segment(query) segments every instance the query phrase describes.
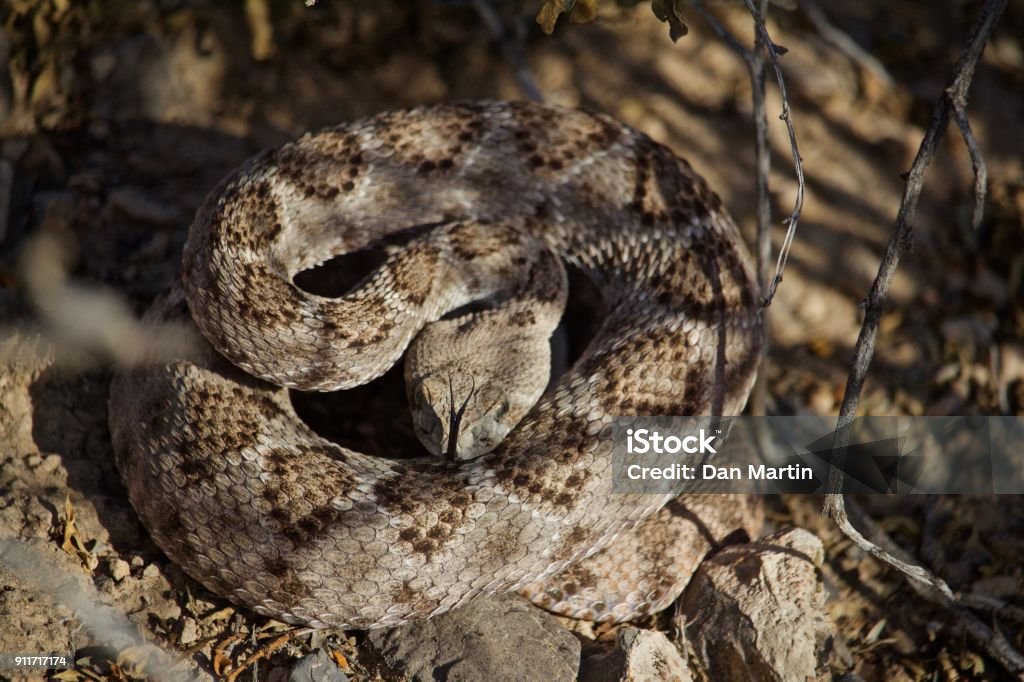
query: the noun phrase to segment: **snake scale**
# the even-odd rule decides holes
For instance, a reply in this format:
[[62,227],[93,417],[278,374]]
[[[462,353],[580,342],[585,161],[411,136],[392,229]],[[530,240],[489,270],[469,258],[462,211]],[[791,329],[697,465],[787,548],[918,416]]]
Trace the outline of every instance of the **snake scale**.
[[[612,494],[610,426],[617,415],[738,414],[746,401],[760,360],[762,325],[750,257],[721,201],[690,166],[662,145],[607,116],[529,103],[484,102],[447,104],[386,113],[312,134],[251,159],[213,190],[195,217],[185,248],[182,281],[153,305],[145,319],[153,323],[194,320],[204,339],[193,357],[132,368],[115,376],[110,397],[110,424],[118,465],[135,509],[160,549],[205,587],[265,615],[318,627],[372,628],[442,613],[479,596],[517,589],[544,608],[579,618],[618,622],[662,609],[678,595],[707,549],[736,528],[757,526],[757,507],[743,497]],[[411,344],[439,382],[418,381],[422,431],[435,440],[434,456],[393,459],[369,456],[322,439],[295,415],[286,388],[327,391],[369,382],[395,364]],[[539,395],[509,399],[521,376],[534,374],[566,297],[564,263],[579,270],[598,290],[606,312],[583,356]],[[292,282],[296,274],[334,257],[384,243],[387,260],[346,295],[332,298],[307,293]],[[483,311],[459,312],[474,301],[487,303]],[[440,347],[428,339],[433,329],[444,333]],[[476,410],[459,431],[454,419]]]

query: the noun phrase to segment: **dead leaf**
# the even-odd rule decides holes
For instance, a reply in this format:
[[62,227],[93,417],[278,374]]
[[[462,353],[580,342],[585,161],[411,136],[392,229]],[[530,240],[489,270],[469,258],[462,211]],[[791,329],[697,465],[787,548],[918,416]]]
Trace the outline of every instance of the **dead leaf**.
[[226,682],[234,682],[245,670],[249,669],[252,665],[260,660],[268,658],[276,651],[285,645],[301,631],[301,628],[296,628],[278,637],[267,644],[263,645],[238,665],[232,668],[226,669],[222,673]]
[[99,565],[98,557],[86,546],[86,542],[81,538],[75,522],[75,512],[69,496],[65,496],[65,516],[64,520],[62,549],[78,559],[83,568],[91,575]]
[[212,666],[215,674],[220,677],[224,677],[231,664],[231,659],[227,650],[246,638],[245,633],[239,632],[230,635],[215,645],[212,651]]
[[569,20],[575,23],[585,23],[593,20],[597,14],[599,0],[546,0],[537,15],[535,20],[540,26],[543,32],[549,35],[553,32],[559,16],[564,13],[569,12]]
[[676,42],[680,38],[688,34],[688,27],[684,21],[682,12],[680,6],[680,0],[652,0],[652,10],[657,18],[661,21],[669,24],[670,29],[669,33],[671,41]]
[[344,672],[348,674],[352,673],[350,665],[344,655],[339,651],[331,649],[330,654],[337,666]]

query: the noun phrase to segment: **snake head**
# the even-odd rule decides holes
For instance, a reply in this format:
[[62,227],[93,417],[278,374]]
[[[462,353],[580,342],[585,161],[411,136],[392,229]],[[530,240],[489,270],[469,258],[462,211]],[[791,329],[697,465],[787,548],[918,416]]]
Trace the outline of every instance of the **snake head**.
[[419,440],[433,455],[452,460],[469,460],[489,452],[501,442],[532,404],[514,410],[517,402],[514,395],[493,384],[481,385],[475,377],[463,371],[452,369],[432,374],[424,378],[411,388],[410,397],[414,429]]

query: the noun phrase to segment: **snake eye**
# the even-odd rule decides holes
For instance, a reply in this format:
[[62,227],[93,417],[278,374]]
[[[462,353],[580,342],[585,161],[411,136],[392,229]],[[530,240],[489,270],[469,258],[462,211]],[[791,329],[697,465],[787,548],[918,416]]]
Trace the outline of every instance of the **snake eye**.
[[435,411],[434,408],[435,391],[431,390],[429,379],[419,382],[413,392],[413,396],[417,405],[422,408],[428,408],[432,411]]
[[428,385],[427,380],[418,384],[412,393],[413,405],[413,410],[418,412],[424,416],[431,416],[438,419],[442,419],[439,413],[439,406],[434,403],[435,392],[432,392]]

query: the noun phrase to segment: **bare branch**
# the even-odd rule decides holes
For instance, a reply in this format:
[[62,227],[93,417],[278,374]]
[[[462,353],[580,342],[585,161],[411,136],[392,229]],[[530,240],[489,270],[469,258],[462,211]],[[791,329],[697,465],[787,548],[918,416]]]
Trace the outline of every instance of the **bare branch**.
[[[951,84],[935,107],[931,125],[926,133],[907,178],[907,183],[897,217],[895,227],[881,262],[874,282],[864,303],[865,317],[856,345],[838,423],[836,447],[841,455],[848,443],[849,431],[846,427],[851,423],[857,410],[864,380],[873,354],[884,301],[900,258],[910,243],[912,236],[912,222],[923,183],[924,174],[934,155],[939,141],[947,126],[952,102],[964,101],[974,68],[994,27],[1006,4],[1006,0],[988,0],[955,69]],[[835,468],[830,479],[830,489],[838,491],[840,473]],[[826,501],[826,511],[831,516],[836,501],[832,495]]]
[[73,282],[68,273],[71,248],[69,234],[64,230],[73,206],[65,202],[54,202],[46,209],[40,231],[24,245],[17,269],[19,279],[42,324],[0,326],[0,361],[25,353],[56,362],[62,367],[80,370],[99,364],[129,367],[180,358],[193,357],[202,347],[201,337],[191,325],[174,323],[152,325],[138,321],[125,298],[110,289]]
[[[911,242],[913,217],[923,185],[924,174],[948,125],[949,116],[957,109],[963,112],[967,92],[977,63],[1006,5],[1006,0],[987,0],[954,70],[950,85],[936,104],[932,119],[907,178],[907,183],[890,240],[881,261],[877,275],[864,303],[865,316],[855,348],[838,422],[833,452],[837,454],[830,471],[828,488],[823,511],[860,548],[909,577],[911,586],[930,601],[946,608],[957,623],[1007,669],[1015,673],[1024,673],[1024,659],[998,632],[989,628],[966,610],[943,581],[922,567],[911,563],[914,559],[901,549],[865,514],[861,513],[859,521],[873,539],[865,538],[850,522],[841,488],[841,468],[866,374],[872,358],[885,299],[900,258]],[[968,127],[965,136],[970,147],[973,140]],[[851,500],[850,511],[860,509]]]
[[[765,284],[768,280],[768,269],[771,256],[771,204],[769,190],[769,178],[771,167],[771,151],[768,139],[768,126],[766,109],[765,42],[761,33],[756,34],[754,50],[747,62],[752,88],[752,103],[755,127],[755,161],[757,169],[757,278],[762,287],[761,297],[768,297],[768,289]],[[759,10],[763,17],[767,7],[767,0],[760,0]]]
[[140,662],[147,677],[154,679],[192,679],[186,664],[177,653],[165,651],[145,638],[136,626],[116,609],[104,603],[91,582],[83,575],[70,572],[45,551],[27,541],[0,537],[0,565],[49,599],[68,608],[97,641],[115,651],[139,647],[139,656],[135,659]]
[[972,608],[991,612],[994,616],[1001,616],[1008,620],[1024,624],[1024,608],[1018,607],[1007,603],[1003,600],[988,596],[970,593],[958,594],[958,599],[966,606]]
[[931,601],[952,607],[957,599],[944,581],[934,576],[925,568],[917,564],[915,558],[889,538],[888,534],[868,516],[855,501],[851,500],[849,504],[850,510],[874,541],[868,539],[858,531],[844,511],[841,519],[834,519],[844,534],[863,550],[879,560],[892,566],[911,579],[911,585],[914,590]]
[[[754,48],[747,62],[752,91],[752,106],[755,128],[755,163],[757,170],[757,220],[756,243],[757,281],[761,287],[760,296],[764,301],[768,295],[768,273],[771,257],[771,199],[769,191],[769,179],[771,168],[771,149],[768,138],[768,125],[766,109],[766,89],[765,56],[763,39],[758,32]],[[767,375],[768,363],[763,360],[759,366],[750,402],[751,415],[760,416],[767,414],[768,391],[767,386]],[[767,357],[771,342],[770,327],[765,320],[763,335],[762,353]],[[760,0],[759,10],[763,16],[767,9],[767,0]]]
[[[763,286],[762,308],[769,306],[781,281],[803,205],[805,190],[805,183],[801,157],[799,153],[787,92],[778,59],[779,53],[784,54],[786,49],[772,42],[763,19],[766,3],[762,0],[760,9],[754,6],[753,0],[743,0],[755,23],[755,48],[752,52],[744,46],[710,14],[701,0],[692,0],[693,5],[707,22],[724,41],[745,60],[751,75],[755,112],[755,125],[759,125],[759,114],[763,116],[763,111],[757,112],[758,96],[763,109],[764,103],[763,53],[767,54],[773,68],[779,87],[782,104],[780,119],[786,123],[798,185],[793,211],[786,220],[787,232],[777,260],[775,273],[770,282]],[[767,272],[762,272],[760,261],[765,247],[766,236],[762,236],[760,222],[766,209],[770,218],[770,207],[765,209],[762,203],[767,197],[767,170],[761,175],[762,156],[759,148],[758,155],[758,182],[765,182],[764,200],[759,183],[759,235],[758,239],[759,279],[763,284]],[[767,148],[767,129],[758,132],[758,146],[763,142]]]
[[757,35],[767,53],[778,83],[782,105],[781,120],[785,121],[790,140],[791,150],[798,183],[793,211],[785,222],[787,230],[783,244],[780,248],[775,272],[761,307],[769,306],[782,279],[784,270],[800,216],[804,199],[805,185],[802,162],[799,152],[784,80],[778,60],[778,55],[780,50],[784,53],[785,49],[773,43],[768,33],[761,14],[754,6],[752,0],[744,0],[748,10],[754,18]]

